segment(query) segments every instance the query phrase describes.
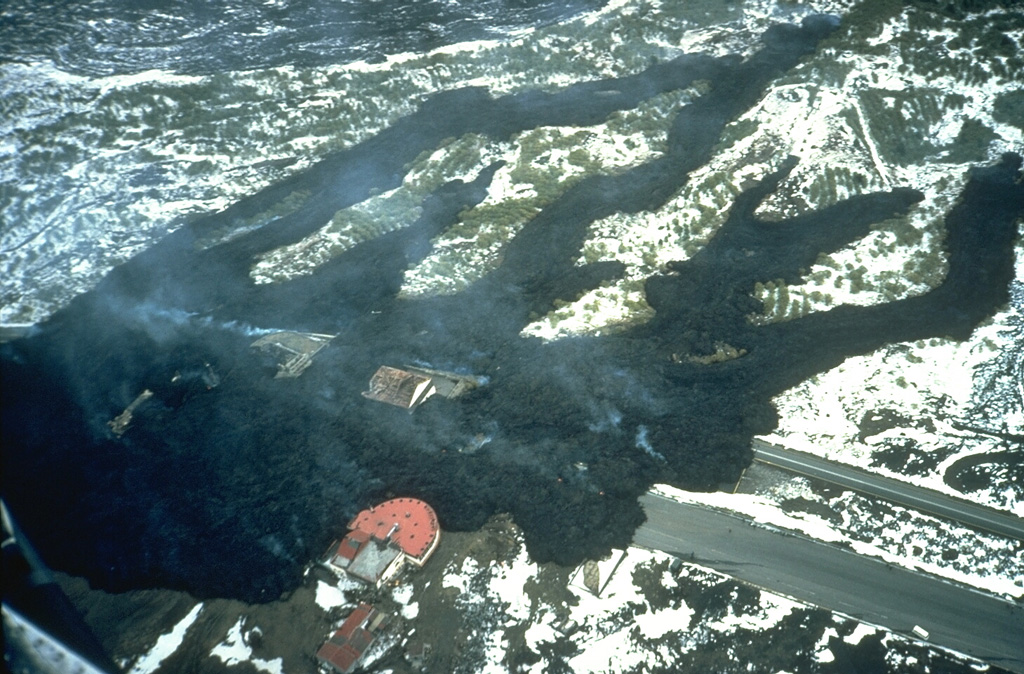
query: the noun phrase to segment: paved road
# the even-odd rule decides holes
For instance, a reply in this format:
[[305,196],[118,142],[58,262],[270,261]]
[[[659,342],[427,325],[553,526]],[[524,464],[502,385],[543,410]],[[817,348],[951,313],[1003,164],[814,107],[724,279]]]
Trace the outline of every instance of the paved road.
[[1019,673],[1024,674],[1024,607],[882,562],[834,546],[752,525],[744,519],[703,507],[678,503],[649,493],[640,499],[649,520],[635,533],[634,544],[671,553],[700,564],[771,591],[776,592],[908,635],[915,624],[930,632],[929,641],[974,656]]
[[1024,542],[1024,520],[1011,514],[995,510],[896,480],[883,477],[855,468],[823,459],[819,457],[785,448],[755,439],[753,445],[755,460],[826,481],[930,514],[946,518],[982,530]]

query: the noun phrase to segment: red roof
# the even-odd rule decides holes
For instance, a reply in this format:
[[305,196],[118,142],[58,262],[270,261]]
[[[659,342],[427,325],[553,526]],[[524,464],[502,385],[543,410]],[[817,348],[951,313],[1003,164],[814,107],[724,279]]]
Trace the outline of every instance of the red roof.
[[327,642],[323,644],[317,653],[317,658],[322,662],[331,666],[339,672],[345,674],[353,670],[358,661],[372,643],[376,637],[370,630],[376,626],[371,623],[378,613],[374,608],[364,603],[359,605]]
[[321,646],[317,653],[317,658],[322,662],[331,666],[342,674],[346,674],[354,669],[354,666],[361,657],[362,653],[349,644],[340,645],[336,644],[333,638]]
[[336,554],[350,562],[354,560],[358,553],[366,543],[371,539],[369,533],[358,531],[352,531],[342,540],[337,549]]
[[350,529],[365,533],[383,540],[390,535],[390,540],[399,546],[405,554],[418,559],[428,552],[439,535],[440,528],[434,510],[426,503],[417,499],[407,498],[398,498],[383,503],[358,514],[349,525]]
[[373,607],[365,603],[361,603],[349,616],[343,623],[334,635],[343,637],[347,639],[352,637],[358,628],[362,627],[374,611]]

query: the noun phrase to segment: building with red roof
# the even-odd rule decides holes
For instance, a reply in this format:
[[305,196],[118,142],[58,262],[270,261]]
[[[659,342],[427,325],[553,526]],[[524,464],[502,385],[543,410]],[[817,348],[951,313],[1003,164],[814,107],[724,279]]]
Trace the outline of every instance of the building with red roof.
[[434,510],[425,502],[411,498],[400,498],[387,501],[358,514],[348,525],[350,532],[340,543],[329,559],[331,564],[366,582],[380,586],[398,573],[407,561],[421,567],[436,549],[440,539],[440,527]]
[[385,502],[359,513],[349,524],[349,528],[353,533],[360,532],[377,538],[390,540],[400,547],[409,560],[418,566],[422,566],[435,550],[440,538],[440,529],[435,512],[428,504],[420,500],[411,498],[397,498]]
[[324,643],[317,653],[317,660],[340,674],[348,674],[356,668],[359,662],[376,639],[378,633],[387,623],[387,616],[368,604],[362,603],[350,615],[328,641]]

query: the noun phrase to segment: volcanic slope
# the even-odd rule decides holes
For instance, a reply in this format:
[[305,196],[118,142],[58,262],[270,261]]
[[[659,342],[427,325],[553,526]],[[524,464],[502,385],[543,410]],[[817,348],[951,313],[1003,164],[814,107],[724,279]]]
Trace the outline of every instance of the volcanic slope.
[[[28,338],[3,346],[3,429],[6,496],[52,565],[113,589],[160,585],[254,601],[271,599],[298,583],[303,567],[339,530],[340,514],[392,493],[422,497],[433,503],[446,529],[475,529],[494,512],[512,513],[535,560],[573,563],[628,544],[643,515],[635,499],[655,481],[702,490],[735,478],[750,459],[750,440],[777,423],[770,397],[843,359],[889,342],[939,335],[963,336],[1007,300],[1017,219],[1024,208],[1019,156],[974,172],[946,222],[949,272],[944,283],[925,295],[871,307],[847,307],[759,327],[746,319],[763,308],[750,294],[756,281],[796,277],[818,256],[867,235],[871,224],[906,213],[923,195],[908,189],[860,195],[828,208],[777,222],[763,223],[753,213],[798,161],[781,157],[774,173],[738,196],[725,224],[706,249],[647,281],[645,292],[654,320],[615,334],[544,342],[520,334],[532,317],[623,273],[619,262],[576,265],[590,224],[610,214],[654,209],[665,203],[710,156],[725,125],[756,104],[768,83],[806,56],[836,25],[829,17],[813,17],[800,25],[775,25],[764,34],[762,49],[748,58],[684,56],[628,78],[574,85],[554,93],[528,92],[492,99],[476,88],[441,93],[379,134],[164,240],[114,271]],[[407,162],[447,137],[471,132],[501,136],[535,125],[591,122],[661,92],[700,81],[699,93],[675,112],[662,155],[616,174],[585,177],[552,201],[503,248],[498,268],[456,295],[410,298],[399,295],[403,271],[429,253],[433,237],[453,224],[463,207],[482,201],[499,164],[435,190],[415,224],[354,246],[313,273],[279,284],[255,285],[249,271],[257,256],[306,236],[339,209],[399,184]],[[459,401],[432,400],[412,414],[360,397],[377,365],[409,363],[470,372],[489,382]],[[300,379],[281,382],[259,367],[247,344],[268,326],[339,334]],[[113,438],[105,425],[146,387],[154,391],[122,438]],[[292,212],[253,229],[251,219],[299,190],[316,194]]]

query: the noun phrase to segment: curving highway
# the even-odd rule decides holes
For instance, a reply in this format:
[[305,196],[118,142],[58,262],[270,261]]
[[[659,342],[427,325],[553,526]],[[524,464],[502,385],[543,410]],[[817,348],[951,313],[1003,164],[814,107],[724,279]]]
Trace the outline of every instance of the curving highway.
[[[949,519],[971,527],[1024,542],[1024,520],[1009,513],[988,508],[914,485],[877,475],[846,465],[755,439],[752,445],[756,461],[783,468],[808,477],[824,480],[843,487],[873,496],[929,514]],[[1024,642],[1024,632],[1021,637]]]
[[648,519],[633,537],[636,545],[668,552],[757,586],[905,634],[917,624],[929,632],[928,642],[970,655],[1015,672],[1024,674],[1024,606],[857,554],[843,548],[755,525],[737,516],[694,505],[681,503],[649,493],[639,499]]

